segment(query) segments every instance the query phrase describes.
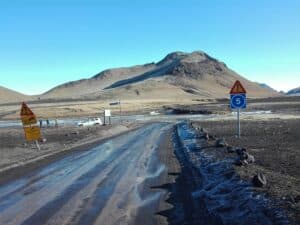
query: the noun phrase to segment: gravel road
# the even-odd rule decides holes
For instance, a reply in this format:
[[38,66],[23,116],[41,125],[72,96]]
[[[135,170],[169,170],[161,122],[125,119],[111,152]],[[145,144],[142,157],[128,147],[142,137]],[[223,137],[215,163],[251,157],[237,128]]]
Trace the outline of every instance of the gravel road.
[[165,123],[151,124],[109,140],[94,148],[81,151],[75,151],[61,159],[8,183],[0,184],[0,224],[7,225],[61,225],[78,224],[82,225],[113,224],[135,224],[135,218],[140,217],[143,212],[140,208],[148,208],[143,224],[149,224],[153,217],[150,212],[155,213],[164,192],[163,190],[145,191],[148,181],[159,177],[166,168],[164,164],[157,160],[159,144],[163,136],[172,126]]

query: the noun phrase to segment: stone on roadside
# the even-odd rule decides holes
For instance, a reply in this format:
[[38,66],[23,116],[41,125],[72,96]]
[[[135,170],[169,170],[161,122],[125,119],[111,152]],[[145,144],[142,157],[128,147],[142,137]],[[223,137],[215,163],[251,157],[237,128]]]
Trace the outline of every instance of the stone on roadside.
[[238,156],[244,153],[245,151],[246,153],[246,149],[244,148],[239,148],[239,147],[235,149],[236,152]]
[[216,135],[209,135],[209,139],[212,140],[216,140]]
[[45,138],[41,138],[38,140],[42,143],[44,143],[48,140]]
[[226,147],[227,145],[227,144],[223,138],[219,139],[217,139],[216,142],[216,147]]
[[204,139],[208,141],[209,141],[209,137],[208,133],[204,133]]
[[235,162],[235,165],[240,166],[247,165],[255,162],[255,160],[254,156],[244,151],[241,151],[237,158]]
[[201,127],[200,130],[202,132],[207,133],[209,132],[205,131],[207,130]]
[[246,152],[242,152],[237,156],[242,160],[247,160],[248,158],[248,153]]
[[251,163],[255,163],[255,159],[254,156],[246,152],[247,156],[247,157],[246,161],[250,164]]
[[239,166],[243,166],[243,161],[238,158],[237,158],[234,163],[234,165]]
[[232,153],[236,152],[236,148],[232,146],[227,146],[227,151],[228,153]]
[[259,187],[264,187],[267,183],[267,181],[265,175],[260,172],[259,172],[254,176],[252,181],[253,181],[254,186]]

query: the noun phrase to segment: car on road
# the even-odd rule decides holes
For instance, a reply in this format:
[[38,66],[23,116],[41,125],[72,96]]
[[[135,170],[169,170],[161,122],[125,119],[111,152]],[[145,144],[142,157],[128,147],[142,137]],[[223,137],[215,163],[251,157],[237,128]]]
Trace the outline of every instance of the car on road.
[[160,113],[156,111],[152,111],[149,113],[151,116],[155,116],[160,114]]
[[103,125],[103,124],[100,118],[96,117],[98,118],[91,118],[85,121],[81,121],[76,124],[79,126],[88,126],[99,125]]

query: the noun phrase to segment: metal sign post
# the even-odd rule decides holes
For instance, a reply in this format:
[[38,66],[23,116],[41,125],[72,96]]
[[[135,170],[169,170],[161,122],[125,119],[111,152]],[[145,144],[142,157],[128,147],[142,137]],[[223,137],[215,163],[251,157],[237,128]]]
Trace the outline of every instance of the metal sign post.
[[41,137],[40,127],[37,124],[37,120],[35,115],[27,105],[23,101],[22,105],[20,115],[22,122],[26,140],[29,141],[34,141],[39,151],[40,149],[40,147],[37,140],[39,140]]
[[40,150],[40,147],[37,140],[35,140],[35,143],[38,150]]
[[237,114],[238,128],[237,127],[238,133],[238,137],[240,138],[241,133],[240,128],[240,108],[237,109]]
[[120,120],[120,124],[122,124],[122,120],[121,116],[122,116],[121,104],[121,100],[119,98],[119,112]]
[[246,108],[246,91],[245,89],[240,82],[240,81],[237,80],[231,89],[230,94],[230,105],[231,109],[237,109],[237,135],[239,139],[241,135],[240,116],[240,109],[245,108]]

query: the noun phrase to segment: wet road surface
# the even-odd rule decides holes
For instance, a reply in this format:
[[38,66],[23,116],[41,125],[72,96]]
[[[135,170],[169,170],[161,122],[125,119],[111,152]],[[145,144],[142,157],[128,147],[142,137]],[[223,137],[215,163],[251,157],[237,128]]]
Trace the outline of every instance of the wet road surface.
[[158,202],[162,194],[160,191],[141,194],[146,180],[158,176],[166,167],[157,161],[158,143],[162,134],[171,127],[165,123],[158,123],[145,126],[139,129],[109,140],[92,149],[70,153],[68,156],[14,181],[0,186],[0,225],[70,225],[76,224],[80,225],[117,224],[132,224],[141,206]]

